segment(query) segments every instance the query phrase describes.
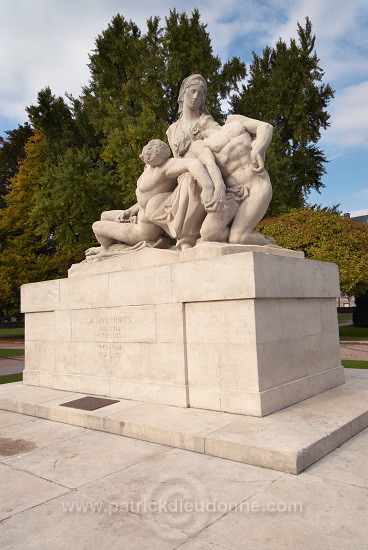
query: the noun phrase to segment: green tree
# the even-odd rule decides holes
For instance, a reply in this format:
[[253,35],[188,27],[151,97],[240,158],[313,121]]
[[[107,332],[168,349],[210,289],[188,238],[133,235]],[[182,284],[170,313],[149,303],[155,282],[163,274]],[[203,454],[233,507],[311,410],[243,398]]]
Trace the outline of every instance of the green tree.
[[274,196],[269,209],[270,216],[285,212],[290,209],[304,206],[308,193],[313,189],[318,191],[323,187],[322,178],[327,160],[323,152],[316,145],[321,136],[321,129],[326,129],[329,125],[329,115],[326,108],[334,93],[330,85],[322,82],[324,74],[319,65],[319,60],[315,51],[315,37],[310,20],[306,18],[305,28],[298,24],[298,42],[292,38],[289,45],[280,39],[274,48],[266,47],[261,57],[253,52],[253,61],[250,67],[250,77],[248,83],[244,85],[240,95],[233,98],[231,104],[233,112],[268,122],[274,126],[274,136],[267,153],[266,165],[269,172],[274,191]]
[[32,105],[27,108],[32,124],[41,130],[45,146],[45,161],[42,172],[38,178],[37,185],[33,190],[33,206],[30,210],[28,216],[36,234],[44,241],[51,240],[58,245],[58,249],[70,254],[73,249],[79,252],[79,260],[83,259],[83,250],[88,247],[91,240],[91,226],[101,210],[112,208],[122,195],[121,186],[113,169],[100,158],[101,144],[82,102],[69,96],[69,104],[63,98],[54,96],[49,88],[39,91],[37,105]]
[[321,210],[316,211],[306,208],[292,210],[286,214],[276,217],[269,217],[265,219],[257,226],[257,230],[267,236],[273,236],[276,244],[285,248],[304,251],[306,258],[321,261],[336,263],[339,269],[341,292],[351,296],[363,293],[368,289],[368,250],[366,244],[368,236],[368,225],[358,223],[334,213]]
[[139,155],[144,145],[152,138],[166,139],[165,130],[175,117],[178,93],[182,79],[192,73],[202,73],[209,83],[209,105],[211,112],[222,121],[221,101],[237,90],[237,83],[246,75],[245,64],[234,58],[222,66],[219,58],[213,55],[210,37],[197,9],[189,16],[172,10],[163,27],[158,16],[147,20],[147,31],[144,35],[134,22],[125,20],[121,15],[116,15],[106,29],[96,40],[96,46],[90,57],[91,79],[78,100],[68,95],[68,101],[54,96],[48,88],[39,92],[37,105],[31,105],[27,110],[34,126],[41,129],[46,140],[48,149],[47,162],[36,193],[31,217],[36,233],[45,239],[51,234],[61,249],[69,250],[74,246],[88,248],[93,238],[91,226],[103,210],[128,207],[135,201],[136,182],[143,168]]
[[221,110],[221,99],[227,99],[230,93],[237,90],[237,84],[246,74],[245,65],[236,57],[222,66],[219,58],[213,54],[210,37],[205,26],[201,21],[199,11],[194,9],[192,16],[172,10],[161,27],[159,17],[150,17],[147,22],[147,33],[143,35],[135,23],[126,21],[121,15],[115,16],[109,26],[96,40],[96,47],[90,58],[91,82],[85,89],[82,100],[91,113],[96,132],[101,133],[103,146],[101,156],[104,161],[115,166],[123,184],[124,205],[129,206],[134,198],[135,184],[142,170],[139,155],[144,145],[152,138],[166,139],[165,132],[168,126],[175,118],[177,111],[177,98],[182,80],[190,74],[199,73],[205,77],[209,86],[208,104],[212,114],[221,122],[224,116]]
[[0,209],[6,207],[6,200],[5,195],[7,194],[10,181],[16,174],[19,168],[19,164],[25,157],[25,145],[27,141],[33,133],[32,129],[28,123],[23,124],[25,125],[18,125],[18,129],[10,130],[5,132],[5,139],[0,135]]

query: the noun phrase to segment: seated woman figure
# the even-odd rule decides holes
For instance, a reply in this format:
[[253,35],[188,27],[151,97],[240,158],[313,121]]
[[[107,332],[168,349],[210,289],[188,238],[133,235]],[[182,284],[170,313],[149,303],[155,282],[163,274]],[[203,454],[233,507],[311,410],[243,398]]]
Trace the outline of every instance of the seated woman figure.
[[[231,115],[222,128],[210,115],[206,107],[207,83],[201,74],[194,74],[183,80],[178,97],[178,120],[169,127],[167,135],[174,156],[183,158],[196,157],[202,161],[213,179],[222,175],[227,187],[227,201],[222,211],[209,212],[202,217],[203,223],[196,228],[197,242],[216,241],[243,244],[271,244],[260,234],[252,231],[265,214],[272,196],[272,190],[268,174],[264,168],[264,153],[271,141],[273,129],[270,124],[240,115]],[[190,189],[191,180],[190,173],[180,177],[184,194],[185,184]],[[251,134],[256,136],[252,141]],[[196,219],[200,222],[200,215]]]

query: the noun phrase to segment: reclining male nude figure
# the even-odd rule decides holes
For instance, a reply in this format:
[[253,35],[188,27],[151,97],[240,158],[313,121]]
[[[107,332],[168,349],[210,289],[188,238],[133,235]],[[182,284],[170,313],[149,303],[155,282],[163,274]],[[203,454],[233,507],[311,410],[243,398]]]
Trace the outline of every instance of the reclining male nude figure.
[[[191,153],[204,164],[213,180],[221,174],[226,185],[227,194],[225,207],[220,211],[209,211],[202,225],[200,242],[214,241],[241,244],[269,245],[273,243],[273,239],[268,239],[259,233],[253,232],[254,227],[260,222],[266,212],[272,197],[272,188],[268,174],[264,167],[264,157],[265,151],[271,141],[273,129],[270,124],[240,115],[230,115],[224,125],[220,125],[210,116],[202,114],[198,122],[198,139],[191,144]],[[251,133],[257,136],[252,141]]]
[[[92,227],[97,240],[101,246],[89,248],[85,253],[87,257],[106,252],[113,244],[124,243],[133,246],[143,241],[156,242],[164,231],[174,237],[167,222],[168,214],[173,207],[171,198],[175,193],[178,183],[177,178],[188,171],[196,181],[200,188],[200,202],[195,196],[192,200],[195,204],[190,205],[190,200],[175,198],[175,216],[184,219],[191,207],[196,228],[195,241],[199,235],[199,230],[207,211],[220,212],[224,206],[226,189],[221,174],[216,174],[214,182],[210,177],[206,169],[198,159],[192,158],[170,158],[170,148],[160,140],[152,140],[144,147],[140,159],[147,164],[138,180],[136,192],[137,203],[127,210],[115,210],[103,212],[100,221],[96,221]],[[185,235],[181,235],[179,249],[193,246],[196,242],[186,242]]]

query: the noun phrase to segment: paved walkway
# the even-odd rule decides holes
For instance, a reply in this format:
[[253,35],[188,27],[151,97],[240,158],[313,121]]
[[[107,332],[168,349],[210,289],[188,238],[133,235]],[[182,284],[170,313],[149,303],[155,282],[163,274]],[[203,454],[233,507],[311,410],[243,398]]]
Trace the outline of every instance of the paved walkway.
[[24,355],[19,356],[10,358],[2,358],[1,349],[24,349],[25,345],[23,340],[18,341],[15,339],[0,338],[0,376],[19,373],[24,370]]
[[13,374],[21,373],[24,369],[25,364],[24,361],[24,357],[17,357],[19,358],[14,358],[0,359],[0,376],[3,376]]
[[156,550],[244,550],[293,550],[297,549],[320,550],[368,549],[367,533],[368,491],[368,428],[297,476],[259,467],[125,437],[11,412],[0,411],[0,550]]

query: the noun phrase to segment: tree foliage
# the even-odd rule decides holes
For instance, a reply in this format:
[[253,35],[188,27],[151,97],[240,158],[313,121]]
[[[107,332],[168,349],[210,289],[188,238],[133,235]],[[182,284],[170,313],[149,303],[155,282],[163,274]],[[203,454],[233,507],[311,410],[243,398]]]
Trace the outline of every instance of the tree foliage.
[[261,57],[253,52],[253,61],[250,67],[250,77],[248,83],[244,85],[240,94],[232,99],[232,112],[244,115],[271,123],[274,127],[273,140],[267,152],[266,166],[270,174],[274,194],[269,211],[270,216],[286,212],[290,209],[305,206],[306,197],[311,190],[319,190],[323,187],[322,178],[325,171],[326,156],[316,145],[321,136],[321,129],[326,129],[329,125],[329,114],[326,108],[334,93],[330,85],[322,82],[324,74],[319,65],[319,60],[315,51],[315,37],[310,20],[306,18],[305,28],[298,24],[298,42],[293,38],[288,45],[280,39],[274,48],[266,47]]
[[6,197],[7,207],[2,210],[0,216],[0,311],[5,313],[14,314],[19,311],[19,287],[24,283],[54,278],[62,275],[72,259],[72,256],[67,257],[63,251],[58,250],[57,245],[50,234],[47,239],[43,239],[36,235],[35,226],[31,218],[30,213],[34,207],[34,199],[45,168],[47,156],[47,148],[45,139],[40,131],[35,130],[34,135],[30,137],[25,146],[26,156],[20,163],[18,173],[10,180],[9,191]]
[[10,181],[16,174],[19,168],[19,164],[25,157],[25,145],[27,141],[33,133],[32,129],[28,123],[23,124],[25,125],[18,125],[18,129],[6,131],[6,138],[0,137],[0,208],[4,208],[6,204],[5,195],[7,194]]
[[368,250],[366,244],[368,236],[368,226],[353,221],[336,214],[321,210],[315,211],[308,208],[297,209],[278,217],[269,217],[265,219],[257,226],[257,230],[268,236],[273,236],[276,244],[285,248],[304,251],[306,258],[321,261],[336,263],[339,269],[341,292],[350,296],[364,293],[368,288]]

